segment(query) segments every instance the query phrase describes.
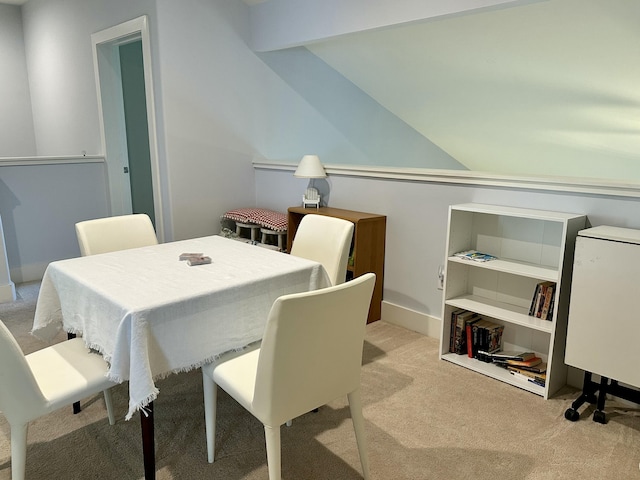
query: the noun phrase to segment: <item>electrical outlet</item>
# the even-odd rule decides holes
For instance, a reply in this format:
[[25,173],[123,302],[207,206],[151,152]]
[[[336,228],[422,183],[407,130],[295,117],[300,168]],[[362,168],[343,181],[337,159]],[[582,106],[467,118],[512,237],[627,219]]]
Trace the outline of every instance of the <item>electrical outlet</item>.
[[436,287],[440,290],[443,290],[444,282],[444,267],[443,265],[439,265],[438,270],[438,287]]

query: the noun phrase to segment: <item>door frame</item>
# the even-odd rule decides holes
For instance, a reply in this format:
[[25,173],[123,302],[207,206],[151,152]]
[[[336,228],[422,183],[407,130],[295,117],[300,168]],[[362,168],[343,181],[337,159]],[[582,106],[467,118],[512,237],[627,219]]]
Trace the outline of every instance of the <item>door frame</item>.
[[[118,46],[141,39],[142,45],[146,103],[151,171],[156,233],[160,242],[164,242],[164,229],[156,122],[148,17],[144,15],[139,17],[95,33],[91,35],[94,70],[96,85],[102,151],[105,158],[107,174],[110,212],[112,216],[132,213],[129,177],[123,173],[123,168],[128,166],[128,158],[124,120],[124,112]],[[103,101],[103,94],[110,101]]]

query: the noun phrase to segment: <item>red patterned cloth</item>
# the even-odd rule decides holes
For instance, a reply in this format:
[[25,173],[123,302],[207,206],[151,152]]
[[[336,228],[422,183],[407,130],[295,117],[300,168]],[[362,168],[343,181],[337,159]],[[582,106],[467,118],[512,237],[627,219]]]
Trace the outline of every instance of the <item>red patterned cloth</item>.
[[283,213],[261,208],[239,208],[227,212],[221,217],[223,218],[242,223],[253,223],[265,228],[276,231],[283,232],[287,230],[287,216]]

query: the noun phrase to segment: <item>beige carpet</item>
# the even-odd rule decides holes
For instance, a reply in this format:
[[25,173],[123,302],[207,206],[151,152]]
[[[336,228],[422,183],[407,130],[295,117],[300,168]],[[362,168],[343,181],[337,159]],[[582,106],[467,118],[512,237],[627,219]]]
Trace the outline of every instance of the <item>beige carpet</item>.
[[[368,326],[362,381],[365,419],[374,480],[530,479],[535,480],[584,479],[640,480],[640,410],[607,402],[607,426],[593,422],[584,406],[581,420],[572,424],[562,416],[578,394],[573,388],[549,401],[437,359],[438,341],[379,321]],[[161,392],[156,404],[156,451],[158,480],[183,479],[255,480],[268,478],[262,426],[223,393],[219,397],[216,463],[208,464],[206,460],[200,371],[168,377],[158,383]],[[80,415],[73,415],[70,408],[55,412],[30,424],[27,464],[27,479],[142,479],[143,475],[139,420],[125,421],[127,384],[115,387],[114,400],[119,417],[116,426],[108,426],[102,396],[85,399]],[[282,427],[283,480],[325,479],[346,480],[363,478],[346,400],[338,399],[318,411],[295,419],[291,428]],[[12,304],[0,304],[0,317],[14,333],[26,353],[45,346],[29,334],[38,284],[18,286],[19,300]],[[9,426],[0,415],[0,480],[10,478]]]

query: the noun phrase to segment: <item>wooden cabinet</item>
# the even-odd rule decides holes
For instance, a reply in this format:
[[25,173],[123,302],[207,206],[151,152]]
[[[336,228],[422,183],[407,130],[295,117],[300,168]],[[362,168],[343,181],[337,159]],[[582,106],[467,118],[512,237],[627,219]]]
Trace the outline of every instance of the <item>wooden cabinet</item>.
[[[441,358],[480,373],[548,398],[566,384],[567,368],[564,359],[571,277],[575,241],[578,231],[585,227],[586,216],[567,213],[476,204],[450,206],[446,251],[441,343]],[[473,311],[490,321],[504,326],[502,337],[503,350],[533,351],[547,363],[546,382],[543,386],[517,378],[499,366],[450,352],[451,324],[452,312],[459,309]],[[554,308],[549,321],[528,314],[537,283],[551,281],[556,285]],[[476,250],[496,256],[497,259],[481,263],[454,257],[456,252]]]
[[368,318],[368,324],[381,318],[381,305],[383,292],[385,248],[386,216],[328,207],[313,208],[289,207],[288,214],[287,251],[290,251],[298,227],[303,217],[309,214],[316,214],[329,216],[351,221],[354,225],[354,233],[349,264],[347,268],[347,280],[354,278],[368,272],[376,273],[376,281]]

